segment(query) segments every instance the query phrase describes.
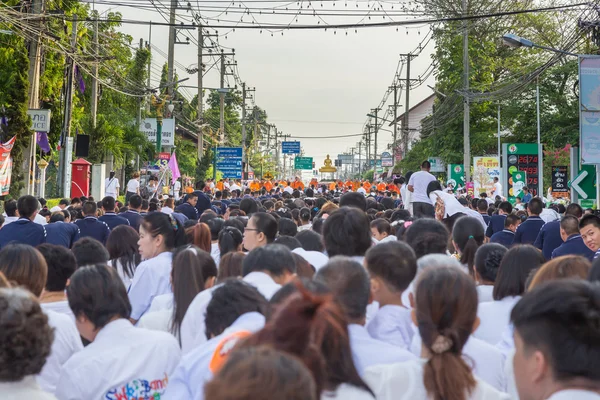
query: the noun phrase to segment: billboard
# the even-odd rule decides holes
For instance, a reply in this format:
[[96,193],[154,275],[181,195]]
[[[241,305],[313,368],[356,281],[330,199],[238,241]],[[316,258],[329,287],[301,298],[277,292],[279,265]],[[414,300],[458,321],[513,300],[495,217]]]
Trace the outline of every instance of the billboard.
[[489,192],[494,190],[494,183],[493,179],[496,177],[500,178],[501,173],[500,164],[498,157],[473,157],[473,176],[474,190],[477,195],[483,192],[489,193]]
[[[168,119],[163,119],[162,126],[162,146],[175,146],[175,120],[171,118]],[[157,128],[157,122],[156,118],[146,118],[141,121],[139,128],[141,132],[145,134],[149,142],[156,144]]]
[[580,132],[581,164],[600,164],[600,57],[584,55],[586,56],[579,56],[579,72]]

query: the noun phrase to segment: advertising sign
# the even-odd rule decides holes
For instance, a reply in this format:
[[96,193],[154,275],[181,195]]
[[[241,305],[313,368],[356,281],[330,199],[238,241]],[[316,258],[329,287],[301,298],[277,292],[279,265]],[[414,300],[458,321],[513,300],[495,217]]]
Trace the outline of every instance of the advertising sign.
[[[171,118],[169,119],[163,119],[162,126],[162,137],[161,141],[163,146],[174,146],[175,130],[175,120]],[[156,118],[147,118],[142,120],[139,128],[141,132],[145,134],[149,142],[156,144],[157,128],[157,123]]]
[[579,75],[580,129],[581,164],[600,164],[600,56],[579,56]]
[[564,193],[568,192],[567,181],[568,183],[568,166],[552,166],[552,193]]
[[216,153],[217,163],[216,161],[217,170],[221,172],[223,178],[242,179],[242,154],[243,150],[242,147],[218,147]]
[[494,183],[493,179],[496,177],[500,178],[501,172],[499,159],[496,157],[473,157],[473,179],[475,194],[484,193],[482,192],[488,193],[494,190]]
[[1,195],[5,195],[9,194],[10,184],[11,183],[12,165],[11,151],[14,145],[17,136],[15,136],[5,143],[0,144],[0,185]]
[[520,144],[503,144],[503,158],[505,167],[503,172],[505,177],[504,182],[507,182],[505,192],[508,193],[509,201],[514,201],[515,197],[511,192],[512,184],[512,174],[518,171],[522,171],[526,172],[527,178],[527,185],[533,197],[538,196],[538,148],[537,144]]
[[35,132],[43,132],[48,133],[50,129],[51,110],[47,109],[30,109],[26,112],[31,118],[32,122],[31,129]]
[[464,164],[449,164],[447,173],[448,177],[447,185],[452,184],[455,189],[459,187],[464,187],[464,183],[465,179],[464,174]]
[[387,152],[383,152],[381,155],[381,159],[382,163],[381,162],[382,167],[391,167],[394,165],[394,161],[392,156],[391,153]]
[[525,187],[527,179],[527,174],[523,171],[516,171],[518,172],[513,172],[512,176],[510,180],[512,184],[512,188],[510,189],[512,192],[511,196],[509,196],[509,200],[514,204],[517,197],[523,197],[523,188]]

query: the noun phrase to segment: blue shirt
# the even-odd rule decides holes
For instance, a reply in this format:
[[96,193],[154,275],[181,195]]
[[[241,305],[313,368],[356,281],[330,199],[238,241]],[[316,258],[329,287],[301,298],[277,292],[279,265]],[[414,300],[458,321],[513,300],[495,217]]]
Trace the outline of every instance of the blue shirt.
[[552,258],[553,251],[563,244],[563,241],[560,235],[560,221],[552,221],[547,223],[542,227],[534,244],[534,246],[541,250],[546,260],[550,260]]
[[44,227],[47,233],[46,243],[62,246],[68,248],[72,248],[73,244],[80,238],[80,231],[77,225],[70,223],[66,223],[62,221],[58,221],[49,224]]
[[490,238],[496,233],[503,231],[505,225],[506,215],[492,215],[490,218],[486,232],[486,236]]
[[139,232],[139,227],[143,218],[139,211],[133,210],[129,210],[125,212],[118,215],[128,220],[129,221],[129,225],[137,231]]
[[187,202],[186,202],[176,207],[175,211],[184,215],[189,219],[196,220],[198,220],[199,216],[197,209],[189,203]]
[[91,237],[99,241],[105,245],[110,233],[110,229],[107,224],[99,220],[95,217],[86,217],[82,220],[79,220],[74,223],[79,227],[80,233],[80,237]]
[[102,216],[98,218],[98,220],[105,223],[111,230],[111,231],[115,228],[120,225],[125,225],[130,226],[130,221],[125,218],[116,214],[117,213],[111,212],[107,212]]
[[21,218],[0,229],[0,248],[12,242],[24,244],[28,244],[34,247],[38,245],[46,242],[46,231],[44,226],[33,222],[26,218]]
[[527,204],[530,200],[531,202],[532,197],[533,196],[529,193],[525,195],[522,198],[522,203]]
[[505,246],[505,247],[510,248],[513,244],[515,236],[515,233],[509,230],[503,230],[492,235],[490,239],[491,244],[492,243],[498,243]]
[[566,241],[561,245],[553,251],[551,257],[554,258],[567,255],[577,255],[585,257],[589,260],[593,260],[595,253],[586,246],[580,234],[576,234],[568,237]]
[[519,225],[515,234],[514,244],[533,244],[536,240],[539,234],[542,227],[545,223],[539,216],[530,216],[529,218]]
[[198,200],[195,207],[196,207],[199,217],[206,210],[211,208],[211,201],[209,197],[204,193],[198,190],[197,190],[192,193],[194,193],[198,196]]

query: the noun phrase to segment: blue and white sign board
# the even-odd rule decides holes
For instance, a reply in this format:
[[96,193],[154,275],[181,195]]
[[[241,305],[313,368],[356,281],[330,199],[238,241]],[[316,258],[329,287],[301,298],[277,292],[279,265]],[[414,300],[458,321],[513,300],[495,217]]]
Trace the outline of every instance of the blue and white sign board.
[[600,56],[579,56],[580,122],[580,130],[581,164],[600,164]]
[[217,170],[222,173],[223,178],[242,179],[242,169],[243,151],[242,147],[218,147],[216,154],[216,162]]
[[282,142],[282,154],[300,154],[301,151],[300,146],[300,142],[298,141],[285,141],[287,142]]
[[387,152],[383,152],[381,155],[382,165],[384,167],[391,167],[394,165],[394,161],[392,156],[391,153]]

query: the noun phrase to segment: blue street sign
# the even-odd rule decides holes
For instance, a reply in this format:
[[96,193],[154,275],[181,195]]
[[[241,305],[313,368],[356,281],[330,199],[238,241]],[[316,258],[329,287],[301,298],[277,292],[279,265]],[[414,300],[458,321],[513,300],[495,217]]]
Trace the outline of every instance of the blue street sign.
[[298,141],[285,141],[287,142],[282,142],[282,153],[285,154],[300,154],[300,142]]
[[223,178],[242,179],[242,168],[243,152],[242,147],[218,147],[216,155],[217,161],[216,166],[218,171],[222,173]]

